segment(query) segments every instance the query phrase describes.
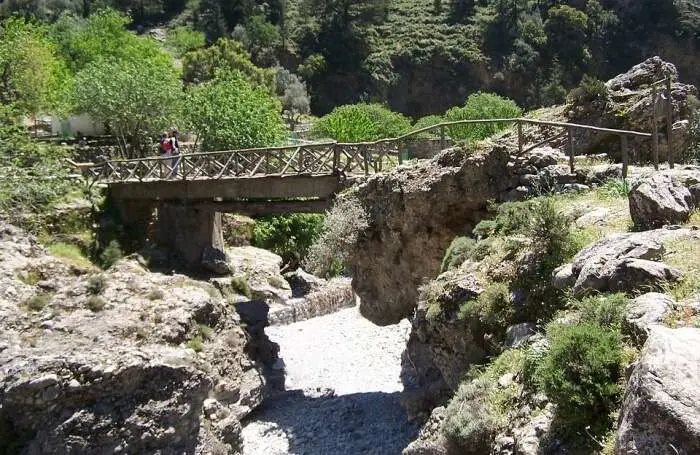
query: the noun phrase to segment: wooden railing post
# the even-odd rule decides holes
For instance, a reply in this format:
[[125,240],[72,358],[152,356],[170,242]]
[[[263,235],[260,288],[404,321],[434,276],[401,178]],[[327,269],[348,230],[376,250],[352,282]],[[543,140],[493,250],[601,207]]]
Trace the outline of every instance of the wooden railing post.
[[518,120],[517,123],[518,143],[518,147],[519,155],[523,154],[523,145],[524,140],[523,135],[523,129],[522,124],[520,120]]
[[405,143],[403,142],[398,142],[397,144],[398,158],[398,162],[400,166],[403,162],[403,152],[405,145]]
[[652,136],[652,147],[654,167],[657,171],[659,168],[659,154],[658,131],[658,125],[657,102],[658,96],[657,89],[656,85],[652,85],[652,109],[653,113]]
[[629,159],[628,148],[628,141],[626,135],[623,134],[619,136],[621,141],[622,161],[622,175],[623,179],[626,179],[628,174]]
[[[177,157],[176,163],[175,165],[175,169],[177,169],[181,172],[183,181],[186,180],[187,174],[185,164],[185,156],[181,154],[180,153]],[[174,169],[173,172],[174,174]]]
[[304,150],[305,152],[304,146],[300,146],[299,151],[299,156],[298,160],[299,164],[299,168],[298,173],[300,173],[304,172],[305,158],[304,160],[305,155]]
[[366,146],[363,146],[362,154],[364,158],[364,165],[365,175],[369,175],[369,154],[367,149]]
[[667,95],[666,106],[667,128],[668,154],[668,159],[670,169],[674,168],[674,158],[672,130],[673,126],[673,111],[671,95],[671,78],[669,74],[666,80],[666,91]]
[[340,150],[337,144],[333,144],[332,146],[333,150],[333,172],[335,173],[340,172]]
[[570,171],[573,175],[575,168],[574,160],[575,154],[573,138],[573,128],[569,127],[567,131],[568,146]]
[[446,147],[446,142],[445,129],[444,125],[441,125],[440,128],[440,149],[441,151],[445,149]]

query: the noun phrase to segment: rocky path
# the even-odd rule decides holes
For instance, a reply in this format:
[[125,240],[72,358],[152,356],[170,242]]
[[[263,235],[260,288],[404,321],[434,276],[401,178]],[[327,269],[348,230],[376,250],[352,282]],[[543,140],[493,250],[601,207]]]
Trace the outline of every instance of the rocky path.
[[286,392],[270,400],[243,424],[244,455],[321,454],[399,454],[415,435],[417,428],[408,421],[405,413],[399,404],[400,378],[400,359],[411,325],[405,320],[394,326],[378,327],[361,317],[357,308],[348,308],[332,314],[285,326],[268,327],[266,331],[272,340],[280,344],[282,357],[286,365]]

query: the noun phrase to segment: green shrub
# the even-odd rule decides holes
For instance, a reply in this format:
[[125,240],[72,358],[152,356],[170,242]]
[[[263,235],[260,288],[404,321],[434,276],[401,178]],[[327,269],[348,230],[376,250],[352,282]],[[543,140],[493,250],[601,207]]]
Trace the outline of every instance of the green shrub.
[[190,340],[186,343],[186,347],[196,352],[200,352],[203,350],[204,346],[203,340],[202,340],[201,336],[196,336]]
[[[443,122],[443,118],[438,115],[429,115],[419,119],[413,126],[411,129],[413,131],[439,124],[439,123]],[[426,139],[438,137],[440,133],[439,128],[428,132],[420,133],[416,136],[412,136],[417,139]]]
[[488,381],[477,379],[462,383],[447,407],[443,429],[445,436],[454,443],[464,449],[468,449],[473,453],[486,453],[492,440],[504,424],[499,416],[489,404],[488,398],[493,389],[493,384]]
[[236,276],[231,279],[231,286],[234,292],[240,295],[242,295],[250,299],[252,296],[250,288],[246,277],[242,276]]
[[512,323],[515,315],[515,309],[511,301],[509,288],[506,283],[495,282],[489,284],[478,297],[462,304],[459,309],[458,318],[463,319],[468,319],[477,318],[487,330],[499,333],[504,333],[506,328]]
[[70,262],[78,266],[87,267],[91,266],[91,263],[78,246],[62,242],[58,242],[49,245],[47,249],[52,255],[66,259]]
[[622,350],[619,332],[603,327],[596,323],[587,323],[579,325],[553,325],[548,328],[549,348],[534,371],[535,382],[557,406],[557,413],[566,428],[577,429],[589,425],[606,427],[609,414],[619,403],[621,396],[621,389],[618,383],[621,372]]
[[[518,118],[522,113],[521,108],[512,100],[490,93],[479,92],[469,96],[464,106],[451,108],[444,114],[444,121],[505,118]],[[476,141],[484,139],[506,128],[508,123],[485,123],[481,124],[461,125],[446,128],[448,135],[454,140],[469,140]]]
[[41,293],[28,298],[25,302],[25,306],[31,311],[37,312],[43,310],[47,306],[51,299],[51,294]]
[[177,26],[167,32],[166,43],[167,46],[174,51],[176,56],[181,57],[187,52],[192,51],[205,45],[205,37],[203,33],[192,29],[186,26]]
[[109,268],[117,262],[123,257],[123,252],[119,243],[117,240],[111,240],[107,246],[102,252],[99,257],[100,261],[100,265],[105,269]]
[[362,103],[337,107],[332,112],[317,120],[313,127],[312,135],[317,138],[330,138],[342,142],[361,142],[372,141],[384,138],[396,137],[410,130],[411,126],[409,119],[401,114],[393,112],[380,104],[369,104]]
[[630,187],[629,183],[625,180],[621,179],[615,179],[607,182],[601,186],[596,189],[596,194],[599,198],[603,199],[607,199],[624,198],[628,197],[630,191]]
[[331,210],[327,212],[323,222],[322,232],[310,248],[309,253],[304,265],[308,271],[318,276],[329,277],[337,275],[342,271],[348,269],[353,254],[352,250],[360,234],[369,225],[368,215],[357,198],[349,194],[345,194],[337,200]]
[[567,103],[580,104],[590,103],[599,100],[607,100],[608,94],[607,88],[604,82],[588,75],[584,75],[578,87],[577,87],[570,91],[567,97]]
[[106,304],[106,302],[98,296],[94,295],[88,298],[86,302],[86,307],[93,312],[99,312],[103,310]]
[[602,327],[619,330],[624,316],[626,307],[629,303],[629,299],[621,292],[616,294],[591,296],[583,299],[578,306],[580,309],[581,321],[585,323],[592,323],[600,325]]
[[473,239],[466,237],[456,237],[451,243],[447,250],[443,259],[440,272],[444,272],[452,268],[457,267],[462,264],[465,260],[469,258],[470,254],[476,243]]
[[251,242],[253,246],[269,250],[281,256],[285,264],[295,270],[307,257],[309,249],[321,232],[323,224],[323,216],[319,214],[295,214],[268,216],[257,218]]
[[496,231],[498,227],[498,223],[494,220],[482,220],[477,224],[473,230],[473,233],[477,238],[482,239],[487,238],[493,235]]
[[214,330],[209,326],[203,324],[199,324],[198,327],[199,336],[204,340],[210,340],[213,338]]
[[148,299],[152,301],[158,300],[162,300],[164,297],[164,293],[162,290],[158,289],[152,289],[147,296]]
[[96,295],[100,294],[106,287],[107,281],[104,275],[100,274],[91,276],[88,280],[87,289],[90,294]]
[[477,241],[473,247],[470,253],[470,259],[476,261],[480,261],[484,259],[494,251],[494,239],[490,238],[487,238],[482,240]]

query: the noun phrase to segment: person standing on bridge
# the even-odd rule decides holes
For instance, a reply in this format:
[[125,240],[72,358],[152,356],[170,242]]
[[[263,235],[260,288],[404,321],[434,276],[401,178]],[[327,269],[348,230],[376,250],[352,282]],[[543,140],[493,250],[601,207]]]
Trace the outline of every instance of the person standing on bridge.
[[169,138],[168,141],[170,148],[170,156],[172,156],[171,165],[172,171],[170,177],[173,178],[177,177],[179,169],[180,159],[180,152],[178,138],[177,139],[178,133],[177,129],[173,129]]

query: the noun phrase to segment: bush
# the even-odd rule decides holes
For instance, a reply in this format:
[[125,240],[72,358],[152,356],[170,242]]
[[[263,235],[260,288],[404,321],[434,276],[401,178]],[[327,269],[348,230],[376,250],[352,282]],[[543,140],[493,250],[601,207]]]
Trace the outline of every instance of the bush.
[[248,282],[246,278],[242,276],[237,276],[232,278],[231,284],[233,291],[240,295],[242,295],[250,299],[252,296]]
[[286,215],[265,216],[258,218],[253,231],[252,245],[261,248],[271,251],[281,256],[286,266],[295,270],[306,259],[309,249],[321,232],[323,224],[323,216],[319,214],[290,214]]
[[625,180],[619,179],[615,179],[607,182],[601,186],[596,189],[596,194],[599,198],[603,199],[608,198],[627,198],[630,191],[630,187],[629,183]]
[[354,246],[360,233],[369,226],[368,216],[358,199],[350,194],[346,194],[340,198],[326,215],[323,222],[321,233],[310,248],[308,256],[304,263],[305,268],[315,275],[327,277],[338,275],[342,270],[347,269],[352,258]]
[[201,336],[197,336],[187,342],[186,345],[187,348],[191,349],[197,353],[202,351],[204,347],[203,338],[202,340]]
[[588,75],[584,75],[578,87],[577,87],[570,91],[567,97],[567,102],[573,104],[584,104],[593,102],[599,100],[607,100],[608,94],[607,88],[604,82]]
[[205,37],[203,33],[192,29],[186,26],[177,26],[167,32],[166,45],[174,51],[176,56],[181,57],[186,53],[204,46],[205,44]]
[[[489,93],[479,92],[469,96],[463,107],[453,107],[444,114],[444,121],[472,120],[477,119],[518,118],[523,112],[514,101]],[[471,140],[475,141],[484,139],[506,128],[508,124],[485,123],[478,124],[455,126],[447,128],[447,132],[452,139],[457,141],[464,140]]]
[[36,312],[43,310],[48,304],[50,302],[51,294],[41,293],[28,298],[25,302],[26,307],[30,310]]
[[79,247],[75,245],[62,242],[58,242],[49,245],[48,250],[52,255],[66,259],[70,262],[78,266],[85,267],[91,266],[89,259],[85,256]]
[[443,259],[440,272],[442,273],[452,268],[457,267],[463,263],[469,256],[476,243],[473,239],[466,237],[456,237],[452,242],[448,248]]
[[209,326],[203,324],[199,324],[198,327],[199,336],[204,340],[210,340],[213,338],[214,330]]
[[123,257],[123,253],[120,245],[117,240],[111,240],[106,248],[102,252],[99,257],[100,263],[103,269],[108,269],[117,262]]
[[494,282],[489,284],[478,297],[462,304],[459,309],[458,318],[463,319],[468,319],[477,318],[484,327],[489,331],[499,333],[504,333],[506,328],[513,322],[515,314],[515,309],[511,301],[508,285],[505,283]]
[[372,141],[384,138],[396,137],[410,130],[411,126],[409,119],[401,114],[393,112],[380,104],[362,104],[346,105],[335,108],[332,112],[316,121],[313,127],[312,135],[317,138],[330,138],[342,142],[361,142]]
[[152,301],[158,300],[162,300],[164,297],[164,293],[162,290],[158,289],[152,289],[147,296],[148,299]]
[[608,295],[600,295],[588,297],[582,300],[578,305],[580,309],[581,318],[581,322],[586,323],[594,323],[606,328],[619,330],[621,326],[624,316],[626,307],[629,303],[629,299],[622,293]]
[[107,283],[106,278],[101,274],[97,274],[99,275],[94,275],[89,278],[87,288],[88,292],[94,295],[100,294],[105,288]]
[[607,427],[610,412],[615,409],[621,398],[621,389],[618,383],[621,371],[622,351],[619,332],[603,327],[596,323],[587,323],[579,325],[553,325],[548,328],[549,348],[534,371],[534,381],[557,406],[557,413],[566,428],[579,428],[589,425]]
[[447,407],[443,430],[447,438],[462,448],[469,449],[471,453],[487,453],[492,440],[502,427],[503,423],[499,417],[489,405],[488,398],[494,385],[487,381],[479,379],[462,383]]
[[103,310],[106,304],[104,300],[98,296],[94,295],[87,299],[86,303],[86,307],[93,312],[99,312]]
[[[420,118],[413,126],[412,131],[417,130],[431,126],[436,125],[443,122],[443,118],[438,115],[430,115]],[[434,138],[439,136],[439,129],[437,129],[427,132],[421,133],[413,137],[419,139],[425,139]]]

